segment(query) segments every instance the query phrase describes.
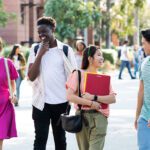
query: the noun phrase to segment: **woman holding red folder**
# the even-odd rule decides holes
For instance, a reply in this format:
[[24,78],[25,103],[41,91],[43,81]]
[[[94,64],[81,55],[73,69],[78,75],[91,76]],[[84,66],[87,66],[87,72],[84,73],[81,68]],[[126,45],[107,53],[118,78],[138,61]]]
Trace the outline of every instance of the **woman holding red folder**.
[[[88,93],[84,93],[85,72],[86,74],[87,72],[94,73],[98,73],[98,70],[103,64],[104,59],[103,58],[102,51],[98,48],[95,46],[90,46],[85,49],[85,50],[83,54],[82,66],[81,75],[81,86],[80,84],[81,89],[82,97],[79,97],[77,92],[78,90],[78,72],[75,71],[75,72],[70,75],[66,84],[67,88],[67,99],[71,102],[82,105],[83,115],[84,119],[83,120],[83,125],[82,130],[78,133],[76,133],[76,137],[79,149],[80,150],[103,150],[105,139],[107,128],[108,123],[107,119],[109,115],[109,107],[102,109],[101,104],[102,103],[108,104],[115,103],[116,100],[115,97],[116,94],[113,91],[110,84],[110,86],[109,95],[104,96],[96,95],[92,95]],[[78,108],[76,112],[77,114],[78,112]]]

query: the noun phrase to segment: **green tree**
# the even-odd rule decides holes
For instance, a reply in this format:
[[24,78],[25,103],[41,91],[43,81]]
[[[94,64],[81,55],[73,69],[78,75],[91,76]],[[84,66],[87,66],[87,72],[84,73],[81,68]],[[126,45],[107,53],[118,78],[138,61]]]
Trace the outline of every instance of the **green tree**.
[[133,35],[135,31],[136,33],[137,27],[135,21],[135,12],[137,13],[136,16],[136,18],[140,17],[138,15],[139,10],[141,12],[143,11],[144,3],[145,5],[145,0],[121,0],[118,4],[114,5],[114,6],[111,11],[112,11],[111,16],[111,27],[114,32],[118,33],[119,36],[124,38],[129,35]]
[[0,0],[0,26],[5,26],[7,22],[8,18],[8,14],[3,10],[3,7],[2,0]]
[[8,20],[10,19],[14,19],[16,16],[16,14],[12,13],[8,13],[3,9],[3,5],[2,0],[0,0],[0,26],[3,27],[6,25]]
[[98,7],[93,3],[95,2],[90,2],[84,3],[83,0],[47,0],[45,6],[45,15],[47,16],[51,16],[55,18],[58,24],[57,25],[56,31],[58,38],[60,38],[62,40],[67,39],[72,40],[76,38],[76,33],[77,29],[83,29],[91,25],[93,26],[94,25],[97,23],[99,23],[100,17],[100,12],[99,7]]

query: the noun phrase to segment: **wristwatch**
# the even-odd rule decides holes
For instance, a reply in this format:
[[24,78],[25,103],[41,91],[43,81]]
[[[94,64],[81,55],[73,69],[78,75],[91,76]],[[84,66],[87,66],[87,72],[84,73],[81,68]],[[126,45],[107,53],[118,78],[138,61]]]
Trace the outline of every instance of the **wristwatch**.
[[97,101],[98,97],[97,95],[94,95],[94,97],[93,101]]

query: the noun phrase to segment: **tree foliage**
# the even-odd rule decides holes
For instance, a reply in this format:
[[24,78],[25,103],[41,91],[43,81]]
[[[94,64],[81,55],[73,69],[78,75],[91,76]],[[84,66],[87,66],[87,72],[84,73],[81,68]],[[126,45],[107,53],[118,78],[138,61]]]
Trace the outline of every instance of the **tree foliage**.
[[7,22],[8,18],[8,14],[3,10],[2,0],[0,0],[0,26],[5,26]]
[[150,5],[146,5],[143,13],[142,11],[140,14],[140,29],[149,28],[150,26],[150,12],[149,14]]
[[120,2],[112,8],[111,19],[111,26],[112,30],[120,35],[120,36],[125,37],[127,35],[134,35],[132,34],[136,31],[136,27],[134,23],[134,14],[136,9],[140,10],[140,12],[143,8],[145,3],[145,0],[120,0]]
[[57,23],[57,26],[56,31],[60,39],[73,39],[76,37],[76,33],[77,29],[83,29],[91,25],[93,25],[97,23],[99,23],[100,17],[100,11],[98,7],[92,2],[87,2],[86,4],[82,1],[84,0],[47,0],[45,6],[45,15],[47,16],[51,16],[56,19]]
[[11,19],[15,19],[16,18],[16,14],[12,13],[10,13],[6,12],[3,8],[3,4],[2,0],[0,0],[0,26],[3,27],[6,25],[8,20]]

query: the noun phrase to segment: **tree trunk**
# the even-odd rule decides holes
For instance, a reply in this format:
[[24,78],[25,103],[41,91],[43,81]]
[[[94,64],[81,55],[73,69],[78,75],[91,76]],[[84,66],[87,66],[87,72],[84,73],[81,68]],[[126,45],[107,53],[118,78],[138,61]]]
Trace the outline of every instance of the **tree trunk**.
[[134,12],[134,23],[136,27],[136,32],[134,34],[134,44],[140,45],[139,44],[139,17],[138,8],[136,8]]
[[111,46],[111,40],[110,27],[110,0],[107,0],[107,19],[106,32],[106,48],[110,48]]

